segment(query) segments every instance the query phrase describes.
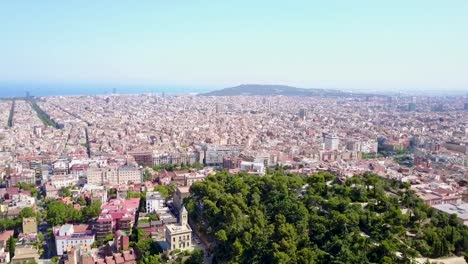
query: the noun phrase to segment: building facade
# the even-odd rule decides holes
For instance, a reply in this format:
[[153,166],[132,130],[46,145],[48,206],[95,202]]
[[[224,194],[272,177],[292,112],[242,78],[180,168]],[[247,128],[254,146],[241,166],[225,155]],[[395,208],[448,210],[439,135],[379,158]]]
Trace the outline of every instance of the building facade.
[[93,231],[90,226],[86,225],[76,225],[66,224],[62,226],[54,228],[54,233],[56,244],[56,253],[60,256],[64,254],[69,246],[84,245],[92,245],[95,240],[95,235]]
[[192,238],[192,230],[188,223],[188,214],[186,209],[183,206],[179,214],[179,224],[170,224],[166,225],[165,239],[169,246],[169,250],[174,250],[178,249],[183,250],[191,250],[192,248],[191,242]]

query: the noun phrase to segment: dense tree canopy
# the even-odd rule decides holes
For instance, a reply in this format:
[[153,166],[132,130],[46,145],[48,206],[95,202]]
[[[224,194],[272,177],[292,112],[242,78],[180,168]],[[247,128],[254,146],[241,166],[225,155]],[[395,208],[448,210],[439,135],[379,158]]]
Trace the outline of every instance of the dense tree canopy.
[[428,207],[409,190],[408,185],[393,181],[388,181],[371,174],[353,177],[345,181],[339,180],[331,173],[321,173],[306,177],[285,174],[277,170],[262,178],[245,174],[233,175],[223,172],[209,177],[203,182],[192,184],[191,195],[185,202],[190,215],[198,224],[199,230],[211,239],[214,263],[410,263],[415,256],[439,257],[454,254],[460,255],[468,251],[468,229],[459,222],[456,217],[437,212]]
[[49,224],[53,226],[62,225],[68,222],[74,222],[78,223],[83,222],[87,222],[96,217],[100,215],[101,209],[101,203],[97,201],[92,203],[88,206],[84,206],[81,210],[74,209],[73,205],[67,205],[61,201],[53,200],[47,200],[46,203],[47,211],[45,211],[46,219]]
[[38,193],[37,188],[36,186],[32,184],[23,183],[19,183],[15,186],[23,190],[27,190],[31,192],[31,196],[37,198]]
[[24,207],[19,213],[18,217],[16,218],[7,217],[7,218],[0,219],[0,231],[9,230],[19,228],[23,225],[22,224],[23,218],[33,217],[37,217],[37,215],[32,208],[28,207]]

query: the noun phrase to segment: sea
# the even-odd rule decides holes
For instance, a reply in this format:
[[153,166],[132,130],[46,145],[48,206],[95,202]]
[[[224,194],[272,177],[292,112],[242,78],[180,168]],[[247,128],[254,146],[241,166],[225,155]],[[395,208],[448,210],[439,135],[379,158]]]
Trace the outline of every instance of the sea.
[[129,94],[146,94],[163,95],[161,94],[170,95],[197,94],[214,90],[217,88],[183,86],[165,85],[138,85],[116,84],[46,84],[40,83],[36,84],[28,83],[0,83],[0,98],[24,97],[28,95],[40,97],[49,96],[68,96],[91,95]]

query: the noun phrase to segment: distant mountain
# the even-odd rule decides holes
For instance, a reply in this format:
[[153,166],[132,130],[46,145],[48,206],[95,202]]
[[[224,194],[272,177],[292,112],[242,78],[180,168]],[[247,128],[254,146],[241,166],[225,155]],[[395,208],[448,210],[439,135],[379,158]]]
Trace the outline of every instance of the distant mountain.
[[248,84],[245,84],[234,87],[226,88],[201,94],[199,95],[206,96],[237,96],[241,95],[252,96],[273,96],[277,95],[290,96],[351,96],[364,95],[362,94],[354,94],[352,93],[329,89],[310,89],[300,88],[283,85],[268,85]]

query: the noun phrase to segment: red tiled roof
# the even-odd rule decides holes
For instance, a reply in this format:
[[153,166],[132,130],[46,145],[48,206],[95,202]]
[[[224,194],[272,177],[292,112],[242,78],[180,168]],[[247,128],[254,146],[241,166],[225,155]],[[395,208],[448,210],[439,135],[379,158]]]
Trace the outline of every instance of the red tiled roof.
[[6,242],[9,238],[13,236],[14,232],[13,230],[7,230],[3,232],[0,235],[0,241],[4,241]]
[[114,257],[115,263],[120,264],[120,263],[124,263],[125,261],[121,254],[114,254]]
[[124,252],[123,253],[123,257],[125,260],[126,261],[135,260],[135,256],[132,252],[126,251]]
[[105,263],[108,264],[116,264],[116,263],[112,257],[106,257],[105,259]]
[[86,225],[82,224],[80,225],[74,225],[73,228],[75,233],[85,233],[83,232],[87,231],[91,230],[91,226],[90,225]]

